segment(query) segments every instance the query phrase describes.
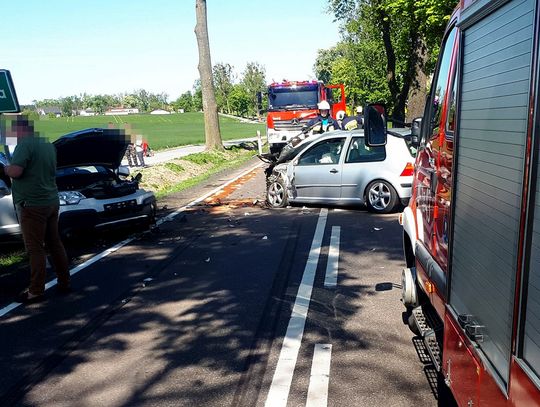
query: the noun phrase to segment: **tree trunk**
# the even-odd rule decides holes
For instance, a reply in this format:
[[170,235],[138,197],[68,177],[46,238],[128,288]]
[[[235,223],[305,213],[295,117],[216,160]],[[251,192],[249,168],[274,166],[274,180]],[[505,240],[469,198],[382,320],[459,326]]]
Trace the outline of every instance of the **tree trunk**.
[[422,116],[424,112],[427,90],[428,79],[424,71],[424,68],[428,58],[424,43],[418,50],[419,58],[419,62],[416,66],[416,79],[414,84],[409,93],[406,116],[406,121],[411,122],[416,118]]
[[202,96],[205,125],[205,130],[206,150],[215,149],[222,150],[223,146],[222,141],[219,124],[219,120],[213,82],[213,76],[207,24],[206,0],[196,0],[196,21],[195,32],[197,40],[199,55],[199,61],[198,68],[201,80]]

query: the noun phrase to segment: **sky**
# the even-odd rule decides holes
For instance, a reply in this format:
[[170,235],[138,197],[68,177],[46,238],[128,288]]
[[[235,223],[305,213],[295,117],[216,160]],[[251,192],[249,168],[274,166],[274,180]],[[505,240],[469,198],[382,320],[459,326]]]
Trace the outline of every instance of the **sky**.
[[[114,94],[142,89],[155,93],[167,92],[170,102],[191,88],[198,77],[198,52],[195,34],[195,0],[27,0],[21,1],[1,0],[2,20],[0,27],[0,69],[10,70],[20,104],[29,104],[33,101],[82,94]],[[267,81],[316,79],[312,69],[319,49],[329,48],[339,42],[339,26],[327,12],[328,0],[207,0],[208,23],[212,63],[228,63],[234,67],[235,72],[239,77],[248,62],[257,62],[265,67]]]

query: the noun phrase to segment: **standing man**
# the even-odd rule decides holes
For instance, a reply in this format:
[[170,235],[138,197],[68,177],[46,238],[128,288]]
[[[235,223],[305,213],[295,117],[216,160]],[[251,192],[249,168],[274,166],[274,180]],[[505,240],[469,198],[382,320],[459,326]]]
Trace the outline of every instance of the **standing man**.
[[46,272],[46,249],[50,251],[52,261],[58,280],[57,290],[59,294],[66,294],[70,292],[70,279],[68,259],[59,235],[58,226],[59,200],[56,182],[56,150],[51,143],[35,134],[33,124],[26,116],[18,116],[11,124],[11,130],[17,138],[17,144],[10,165],[5,167],[5,174],[13,179],[12,186],[13,199],[16,206],[25,245],[30,262],[31,275],[29,288],[18,295],[16,301],[27,304],[44,300]]

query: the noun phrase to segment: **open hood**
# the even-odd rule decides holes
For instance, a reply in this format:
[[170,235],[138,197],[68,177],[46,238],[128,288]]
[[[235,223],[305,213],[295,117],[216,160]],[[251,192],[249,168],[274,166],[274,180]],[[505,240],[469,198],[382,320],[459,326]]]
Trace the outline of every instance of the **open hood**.
[[57,168],[88,165],[99,165],[111,168],[118,168],[124,155],[130,140],[130,136],[125,134],[123,130],[115,129],[90,128],[67,134],[54,141],[53,143],[57,151]]

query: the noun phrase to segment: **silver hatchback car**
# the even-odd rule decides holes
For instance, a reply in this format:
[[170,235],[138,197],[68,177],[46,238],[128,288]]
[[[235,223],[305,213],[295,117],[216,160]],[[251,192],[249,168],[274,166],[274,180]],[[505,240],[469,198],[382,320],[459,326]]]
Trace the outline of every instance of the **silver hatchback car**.
[[366,147],[363,130],[329,132],[320,136],[308,138],[286,153],[286,159],[281,158],[267,173],[267,201],[271,207],[284,207],[291,203],[356,204],[366,204],[369,210],[379,213],[389,213],[399,205],[406,205],[411,196],[411,188],[414,170],[413,163],[413,153],[406,139],[411,130],[401,129],[388,130],[387,145],[377,147]]

